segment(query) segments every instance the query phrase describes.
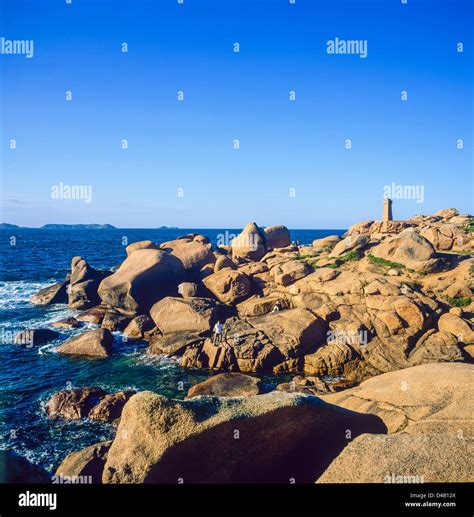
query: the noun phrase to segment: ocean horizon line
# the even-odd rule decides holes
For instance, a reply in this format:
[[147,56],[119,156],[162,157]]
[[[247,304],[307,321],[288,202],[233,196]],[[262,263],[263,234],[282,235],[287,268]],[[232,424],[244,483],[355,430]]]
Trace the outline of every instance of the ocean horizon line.
[[[139,226],[135,227],[122,227],[110,225],[108,228],[101,228],[102,225],[94,225],[91,223],[68,224],[56,223],[48,223],[47,225],[39,226],[22,226],[9,223],[1,223],[6,226],[0,225],[0,230],[13,229],[42,230],[83,229],[109,231],[112,230],[184,230],[212,230],[210,231],[221,230],[233,231],[236,230],[241,231],[245,225],[240,227],[177,227],[171,226],[149,227],[143,227]],[[334,228],[312,227],[297,228],[286,226],[291,231],[347,231],[348,228]],[[259,225],[262,228],[267,228],[271,226]],[[89,226],[97,226],[96,228]]]

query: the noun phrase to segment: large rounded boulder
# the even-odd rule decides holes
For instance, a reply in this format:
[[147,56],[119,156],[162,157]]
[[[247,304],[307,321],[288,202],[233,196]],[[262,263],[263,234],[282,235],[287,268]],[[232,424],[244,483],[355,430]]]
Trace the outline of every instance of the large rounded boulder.
[[260,260],[267,252],[267,238],[265,232],[253,222],[246,225],[242,232],[237,237],[233,239],[231,244],[232,248],[232,256],[237,259],[251,260],[256,261]]
[[94,357],[107,357],[111,354],[113,337],[109,330],[103,328],[85,332],[68,340],[57,348],[56,351],[61,354],[70,355],[78,355]]
[[434,270],[438,262],[435,250],[430,242],[420,235],[411,230],[405,230],[400,234],[388,239],[371,249],[371,256],[388,261],[398,263],[410,269],[417,271],[429,271]]
[[207,298],[188,298],[166,297],[155,304],[150,311],[150,315],[159,330],[164,334],[179,332],[193,332],[197,333],[206,332],[211,330],[217,317],[217,305],[215,301]]
[[99,287],[98,292],[103,302],[112,306],[123,314],[130,315],[135,315],[140,312],[145,312],[157,301],[165,296],[177,293],[177,285],[184,280],[184,270],[182,262],[174,256],[164,250],[140,249],[131,254],[122,264],[116,272],[102,281]]
[[278,225],[274,226],[268,227],[264,230],[266,236],[267,246],[268,252],[275,248],[283,248],[288,246],[291,244],[291,240],[290,233],[287,227],[282,225]]
[[230,373],[228,372],[215,375],[206,380],[191,387],[188,391],[186,399],[198,396],[240,397],[257,395],[262,393],[262,383],[259,378],[239,373]]
[[73,452],[65,458],[56,471],[55,476],[71,480],[83,478],[87,476],[88,480],[93,483],[101,483],[102,472],[107,458],[107,454],[112,441],[105,441],[93,445],[77,452]]
[[150,240],[143,240],[145,241],[140,241],[129,244],[126,248],[127,257],[128,255],[129,257],[132,253],[141,249],[159,249],[159,246],[157,244]]
[[216,259],[210,245],[197,241],[190,237],[184,237],[179,239],[161,244],[161,248],[180,261],[187,275],[192,277],[196,276],[205,265],[214,263]]
[[63,281],[54,284],[50,286],[44,288],[39,291],[30,298],[30,303],[37,305],[47,305],[59,303],[68,303],[68,295],[67,291],[68,285],[68,281]]
[[80,257],[73,257],[71,265],[71,272],[69,280],[68,295],[68,306],[73,309],[87,309],[99,304],[100,300],[97,291],[101,281],[111,273],[109,272],[96,270]]
[[200,396],[184,401],[173,400],[150,392],[142,392],[133,396],[124,407],[115,439],[108,453],[102,479],[103,483],[176,483],[181,478],[186,483],[227,482],[273,482],[288,483],[292,477],[301,483],[314,482],[328,463],[347,443],[346,432],[350,428],[352,438],[364,432],[385,432],[380,419],[347,411],[325,403],[313,396],[274,392],[268,394],[234,398]]
[[203,278],[203,284],[217,299],[223,303],[230,304],[240,302],[249,295],[251,291],[251,283],[246,275],[238,271],[227,268]]

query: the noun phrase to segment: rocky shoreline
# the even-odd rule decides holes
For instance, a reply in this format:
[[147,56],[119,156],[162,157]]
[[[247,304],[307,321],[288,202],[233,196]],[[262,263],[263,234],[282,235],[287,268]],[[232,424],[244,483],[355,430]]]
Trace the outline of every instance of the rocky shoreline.
[[[111,332],[120,332],[123,340],[148,340],[147,353],[175,357],[183,368],[216,370],[217,375],[190,389],[186,401],[176,401],[148,392],[122,392],[111,394],[91,386],[58,392],[45,407],[51,418],[87,418],[118,423],[116,438],[67,456],[56,473],[69,476],[91,475],[95,483],[189,482],[384,482],[384,475],[423,475],[427,481],[465,481],[473,478],[474,467],[467,451],[472,445],[474,322],[474,248],[473,217],[460,215],[455,209],[445,209],[432,216],[416,216],[406,221],[368,221],[353,225],[343,237],[332,236],[314,241],[311,247],[292,243],[289,230],[282,225],[263,229],[250,222],[231,244],[214,249],[206,236],[194,234],[160,244],[147,240],[128,245],[126,261],[110,271],[98,271],[80,257],[73,257],[68,278],[33,295],[31,303],[41,305],[64,303],[81,314],[55,322],[55,328],[77,328],[85,321],[97,326],[57,346],[57,353],[106,359],[114,352]],[[26,329],[16,337],[17,344],[39,344],[55,339],[50,329]],[[289,374],[293,379],[264,394],[258,375]],[[457,450],[464,457],[455,469],[447,449]],[[363,465],[356,480],[350,467],[356,462]],[[223,325],[217,340],[213,334],[217,321]],[[432,460],[424,462],[429,450],[436,450]]]

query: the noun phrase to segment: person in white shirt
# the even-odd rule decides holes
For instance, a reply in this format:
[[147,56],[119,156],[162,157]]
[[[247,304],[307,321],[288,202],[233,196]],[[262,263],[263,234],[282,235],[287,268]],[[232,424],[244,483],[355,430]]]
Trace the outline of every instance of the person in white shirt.
[[213,342],[214,346],[218,346],[221,342],[222,338],[222,332],[223,326],[221,322],[219,321],[218,320],[214,327],[213,332],[214,330],[214,340]]

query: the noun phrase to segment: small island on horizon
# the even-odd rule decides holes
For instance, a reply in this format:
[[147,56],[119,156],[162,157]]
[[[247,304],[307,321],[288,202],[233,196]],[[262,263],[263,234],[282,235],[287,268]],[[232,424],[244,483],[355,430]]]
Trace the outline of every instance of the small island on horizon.
[[[0,229],[55,229],[80,229],[103,230],[120,229],[110,224],[48,224],[38,227],[27,227],[9,223],[0,223]],[[178,227],[161,226],[156,229],[165,230],[178,230]]]

